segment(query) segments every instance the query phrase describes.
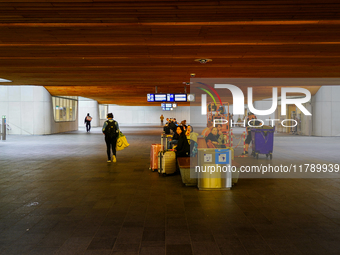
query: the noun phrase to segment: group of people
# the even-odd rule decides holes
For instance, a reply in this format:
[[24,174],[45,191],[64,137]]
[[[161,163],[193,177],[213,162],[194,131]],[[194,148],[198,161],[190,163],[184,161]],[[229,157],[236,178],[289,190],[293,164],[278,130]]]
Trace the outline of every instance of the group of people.
[[[164,127],[164,131],[169,129],[173,131],[173,135],[172,139],[167,146],[169,150],[174,146],[174,150],[176,153],[176,157],[189,157],[193,155],[197,149],[197,135],[199,134],[193,132],[193,127],[190,125],[187,126],[184,121],[179,125],[175,119],[167,119],[167,123]],[[113,114],[108,112],[107,118],[103,126],[102,131],[105,136],[105,140],[107,148],[107,155],[108,159],[107,162],[116,162],[116,149],[117,139],[119,135],[119,126],[118,122],[113,119]],[[224,134],[222,132],[222,125],[216,125],[206,137],[207,147],[212,148],[225,148],[226,139]],[[248,125],[246,129],[247,131],[247,136],[245,142],[245,151],[242,155],[247,155],[250,142],[251,142],[251,133]],[[91,128],[91,122],[92,118],[88,113],[85,119],[86,129],[88,133]],[[253,120],[255,121],[256,117],[252,112],[248,113],[247,124]],[[256,125],[259,123],[252,123],[252,125]],[[111,155],[111,150],[112,152],[112,158]]]
[[167,121],[164,127],[163,128],[165,134],[170,134],[172,131],[173,135],[173,136],[171,140],[169,141],[167,145],[167,149],[171,149],[173,148],[176,153],[177,158],[178,157],[187,157],[191,156],[193,151],[196,146],[197,149],[197,136],[198,134],[193,132],[193,127],[190,125],[186,125],[186,120],[181,121],[180,125],[175,118],[167,118],[166,121]]
[[[219,124],[212,128],[211,129],[210,133],[206,136],[207,147],[210,148],[225,148],[226,138],[223,134],[222,131],[222,125]],[[246,131],[245,148],[245,152],[241,154],[244,155],[248,155],[248,151],[250,143],[252,142],[251,131],[251,127],[260,125],[259,121],[255,120],[257,119],[255,115],[251,112],[249,112],[248,115],[246,122]]]
[[170,134],[171,130],[174,134],[176,132],[177,126],[181,125],[182,126],[186,126],[186,120],[181,121],[181,123],[178,123],[176,119],[177,118],[167,118],[166,120],[166,124],[165,124],[163,129],[166,134]]
[[211,132],[207,135],[205,139],[206,139],[207,147],[210,148],[225,148],[226,139],[224,134],[222,132],[222,126],[223,125],[219,124],[217,125],[211,129]]

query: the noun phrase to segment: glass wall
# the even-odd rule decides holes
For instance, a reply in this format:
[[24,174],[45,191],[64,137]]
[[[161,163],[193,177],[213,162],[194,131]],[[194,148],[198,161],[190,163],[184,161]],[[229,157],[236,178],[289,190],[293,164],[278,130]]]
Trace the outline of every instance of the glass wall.
[[58,122],[65,121],[74,121],[76,120],[78,101],[78,97],[74,96],[66,96],[60,97],[52,96],[53,110],[54,116],[54,120]]

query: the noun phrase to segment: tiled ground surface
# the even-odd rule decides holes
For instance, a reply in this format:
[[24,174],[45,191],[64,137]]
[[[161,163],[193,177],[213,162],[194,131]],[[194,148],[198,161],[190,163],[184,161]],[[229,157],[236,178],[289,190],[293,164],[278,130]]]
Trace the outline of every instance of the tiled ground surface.
[[[240,179],[238,184],[230,191],[198,191],[195,187],[184,187],[179,176],[160,177],[157,173],[148,171],[150,143],[159,143],[159,128],[138,129],[129,127],[124,129],[131,147],[118,153],[116,164],[107,164],[103,137],[98,128],[87,134],[81,131],[49,136],[9,136],[7,142],[0,141],[0,254],[88,254],[116,254],[195,255],[308,254],[340,254],[340,179]],[[340,140],[336,138],[290,137],[277,138],[273,163],[310,160],[339,163]],[[240,160],[249,164],[265,161],[249,158]]]

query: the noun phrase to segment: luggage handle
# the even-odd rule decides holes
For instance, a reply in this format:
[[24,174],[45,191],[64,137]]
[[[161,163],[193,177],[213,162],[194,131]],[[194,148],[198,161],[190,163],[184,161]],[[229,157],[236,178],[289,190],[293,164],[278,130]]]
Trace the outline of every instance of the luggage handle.
[[161,174],[163,172],[162,165],[162,155],[161,155],[163,152],[163,156],[164,155],[163,151],[160,151],[159,155],[158,156],[160,159],[160,165],[159,163],[160,167],[159,165],[160,171]]

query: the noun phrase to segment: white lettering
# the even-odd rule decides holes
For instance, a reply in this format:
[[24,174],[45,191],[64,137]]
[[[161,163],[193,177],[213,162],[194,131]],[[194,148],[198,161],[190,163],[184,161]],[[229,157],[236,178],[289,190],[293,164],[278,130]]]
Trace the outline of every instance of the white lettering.
[[274,121],[279,121],[279,119],[265,119],[268,120],[270,123],[271,121],[271,126],[274,127],[275,123],[274,125]]
[[252,87],[248,87],[248,95],[247,93],[248,99],[248,107],[250,111],[256,115],[269,115],[276,111],[277,105],[277,88],[275,87],[272,88],[272,105],[270,109],[266,110],[258,110],[254,108],[253,103],[253,98]]
[[[282,88],[281,91],[281,100],[282,98],[281,105],[281,115],[286,115],[286,105],[291,104],[293,104],[301,110],[304,114],[308,116],[313,115],[301,104],[308,102],[311,98],[311,93],[307,89],[301,88]],[[302,93],[306,95],[306,97],[302,98],[287,99],[286,93]]]
[[233,114],[244,114],[244,95],[241,89],[234,85],[230,84],[215,84],[215,88],[225,88],[230,90],[232,94],[233,98]]
[[[284,127],[294,127],[298,125],[297,121],[293,119],[286,119],[281,121],[281,125]],[[289,122],[287,121],[291,121],[296,123],[292,126],[287,126],[283,123],[285,122]]]

